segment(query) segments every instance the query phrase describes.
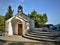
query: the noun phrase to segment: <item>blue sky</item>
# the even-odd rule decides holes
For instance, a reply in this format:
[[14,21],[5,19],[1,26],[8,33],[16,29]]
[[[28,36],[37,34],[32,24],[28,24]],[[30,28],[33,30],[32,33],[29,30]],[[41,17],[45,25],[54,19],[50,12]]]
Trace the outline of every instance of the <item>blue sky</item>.
[[0,13],[1,15],[5,15],[7,11],[9,5],[11,5],[13,10],[14,10],[14,14],[18,13],[17,12],[17,7],[20,5],[24,6],[23,7],[23,12],[26,14],[30,13],[31,11],[35,9],[37,11],[39,12],[37,13],[44,14],[42,13],[47,13],[48,18],[48,22],[46,23],[52,24],[56,24],[60,23],[60,0],[0,0]]

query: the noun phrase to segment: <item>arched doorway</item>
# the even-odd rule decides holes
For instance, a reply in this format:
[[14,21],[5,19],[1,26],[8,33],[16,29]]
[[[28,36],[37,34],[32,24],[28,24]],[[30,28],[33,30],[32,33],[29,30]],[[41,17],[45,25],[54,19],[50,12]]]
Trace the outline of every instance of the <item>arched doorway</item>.
[[23,35],[23,20],[22,22],[20,18],[20,21],[19,19],[15,19],[15,18],[11,21],[12,23],[13,35]]

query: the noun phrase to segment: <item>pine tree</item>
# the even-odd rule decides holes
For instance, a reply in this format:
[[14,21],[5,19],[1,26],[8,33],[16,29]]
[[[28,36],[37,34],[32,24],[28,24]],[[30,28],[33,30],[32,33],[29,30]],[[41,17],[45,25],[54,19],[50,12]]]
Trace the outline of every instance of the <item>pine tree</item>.
[[6,20],[12,17],[13,16],[13,12],[11,6],[8,6],[8,11],[5,16],[5,20]]

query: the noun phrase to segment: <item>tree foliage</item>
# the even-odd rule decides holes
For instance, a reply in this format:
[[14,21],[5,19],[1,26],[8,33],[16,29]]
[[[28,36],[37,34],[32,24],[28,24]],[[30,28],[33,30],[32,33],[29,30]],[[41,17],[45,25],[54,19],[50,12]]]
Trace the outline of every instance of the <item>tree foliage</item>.
[[13,12],[11,6],[8,6],[8,10],[5,16],[0,15],[0,30],[4,30],[5,26],[4,28],[5,23],[5,19],[6,20],[12,17],[13,16]]
[[8,11],[5,16],[5,20],[6,20],[12,17],[13,16],[13,12],[11,6],[8,6]]
[[4,30],[4,25],[5,17],[1,15],[0,16],[0,30]]
[[36,10],[34,10],[30,13],[28,13],[28,16],[33,19],[35,20],[35,27],[42,27],[42,25],[46,23],[48,21],[47,14],[46,13],[42,14],[38,14]]

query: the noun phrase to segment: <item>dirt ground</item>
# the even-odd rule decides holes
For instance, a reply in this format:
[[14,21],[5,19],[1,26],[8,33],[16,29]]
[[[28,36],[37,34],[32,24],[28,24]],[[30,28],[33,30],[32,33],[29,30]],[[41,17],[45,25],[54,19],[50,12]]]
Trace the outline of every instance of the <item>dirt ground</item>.
[[31,43],[19,42],[15,42],[9,41],[11,42],[8,41],[0,40],[0,45],[60,45],[60,44],[56,44],[50,43],[42,43],[44,44],[40,43],[32,43],[31,41]]

